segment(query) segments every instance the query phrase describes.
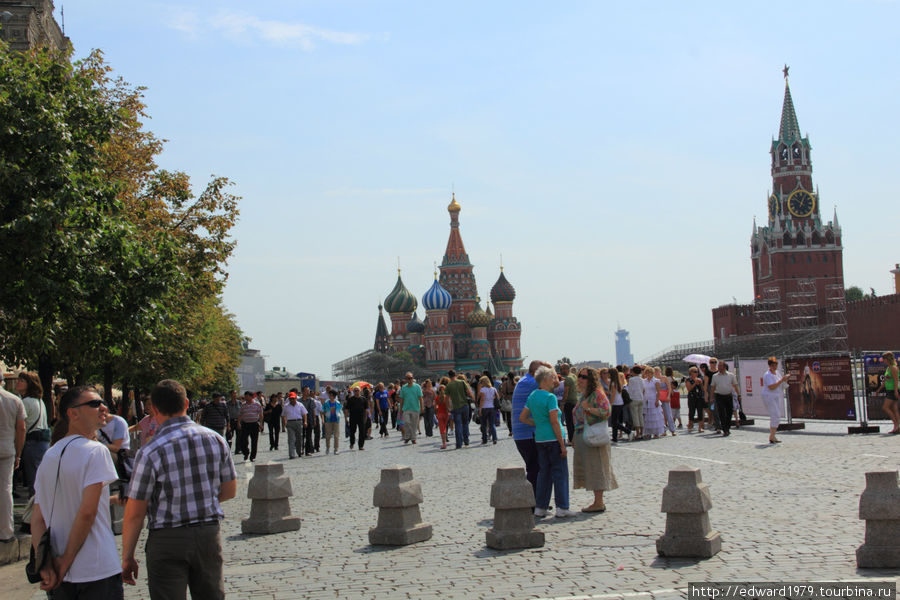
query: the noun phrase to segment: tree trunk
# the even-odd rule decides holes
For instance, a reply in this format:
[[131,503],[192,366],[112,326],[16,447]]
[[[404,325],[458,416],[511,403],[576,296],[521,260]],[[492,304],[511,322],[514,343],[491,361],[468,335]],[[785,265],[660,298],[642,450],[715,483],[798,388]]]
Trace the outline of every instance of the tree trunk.
[[113,398],[112,394],[113,380],[113,371],[111,363],[105,363],[103,369],[103,376],[104,398],[107,405],[111,407]]
[[48,423],[54,421],[56,417],[53,401],[53,365],[48,355],[41,355],[38,360],[38,374],[43,390],[43,400],[45,404],[48,417]]
[[[123,377],[121,382],[122,400],[120,407],[120,415],[128,421],[128,415],[132,402],[129,393],[129,383],[128,379]],[[130,420],[128,424],[133,424]]]

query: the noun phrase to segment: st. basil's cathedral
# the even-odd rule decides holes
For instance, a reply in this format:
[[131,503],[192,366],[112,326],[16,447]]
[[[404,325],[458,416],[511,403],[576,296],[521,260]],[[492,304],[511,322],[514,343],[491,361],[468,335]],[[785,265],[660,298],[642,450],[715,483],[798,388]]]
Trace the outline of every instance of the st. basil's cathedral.
[[[417,314],[418,300],[404,285],[399,272],[396,284],[379,309],[374,350],[387,353],[407,351],[418,364],[438,372],[454,369],[461,372],[490,371],[496,374],[519,369],[522,365],[521,344],[521,325],[513,314],[513,302],[517,294],[500,267],[500,275],[490,291],[490,300],[494,308],[488,304],[486,310],[482,308],[471,263],[463,243],[459,226],[460,205],[453,194],[448,210],[450,217],[450,234],[442,262],[431,286],[421,297],[426,316],[422,321]],[[389,334],[382,310],[389,314],[392,322]]]

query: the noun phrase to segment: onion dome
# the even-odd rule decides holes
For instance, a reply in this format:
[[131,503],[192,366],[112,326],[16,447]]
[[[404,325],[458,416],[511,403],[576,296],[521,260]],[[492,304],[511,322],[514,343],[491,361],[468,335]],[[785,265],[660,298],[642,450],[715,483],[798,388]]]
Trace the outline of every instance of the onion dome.
[[423,333],[425,330],[425,325],[418,317],[417,313],[413,313],[413,317],[407,324],[406,328],[408,333]]
[[426,311],[435,310],[444,310],[448,309],[452,303],[452,297],[450,293],[441,286],[435,272],[435,279],[432,285],[422,298],[422,303]]
[[476,308],[466,315],[465,320],[466,324],[471,328],[482,327],[486,327],[490,324],[491,318],[480,306],[480,298],[476,298]]
[[403,283],[398,270],[398,279],[393,289],[384,301],[384,307],[389,314],[404,313],[410,313],[415,311],[418,305],[416,297],[407,289]]
[[448,212],[460,212],[461,208],[460,204],[456,201],[455,196],[455,191],[452,195],[452,199],[450,204],[448,206]]
[[516,296],[515,290],[506,278],[501,267],[501,273],[497,281],[492,288],[490,292],[490,297],[493,302],[512,302]]

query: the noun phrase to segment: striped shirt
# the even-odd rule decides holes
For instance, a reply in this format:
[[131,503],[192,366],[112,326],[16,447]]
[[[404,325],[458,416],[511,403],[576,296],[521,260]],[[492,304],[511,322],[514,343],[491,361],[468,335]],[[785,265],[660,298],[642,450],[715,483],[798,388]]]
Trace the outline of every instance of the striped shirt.
[[236,476],[234,464],[227,444],[223,438],[214,432],[193,422],[186,416],[170,418],[160,425],[154,437],[138,451],[127,497],[147,502],[148,528],[152,530],[220,520],[224,517],[218,498],[222,483],[234,480]]
[[263,407],[253,399],[249,402],[245,402],[241,404],[241,407],[239,420],[243,423],[259,422],[263,413]]

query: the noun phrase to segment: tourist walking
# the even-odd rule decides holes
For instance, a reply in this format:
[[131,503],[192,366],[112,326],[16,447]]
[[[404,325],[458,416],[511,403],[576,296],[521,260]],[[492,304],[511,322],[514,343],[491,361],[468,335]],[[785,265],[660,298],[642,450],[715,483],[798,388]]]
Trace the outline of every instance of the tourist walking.
[[776,357],[769,357],[767,361],[769,370],[763,376],[762,398],[768,409],[770,418],[769,437],[769,442],[774,444],[782,442],[775,437],[781,416],[781,407],[784,395],[783,384],[789,380],[788,374],[782,375],[777,371],[778,361]]
[[303,386],[301,396],[299,400],[307,410],[307,416],[304,428],[304,452],[306,456],[311,456],[314,451],[314,433],[318,431],[318,415],[314,396],[308,386]]
[[338,454],[339,437],[340,429],[340,416],[342,412],[342,406],[338,398],[337,392],[330,388],[327,393],[329,397],[322,406],[323,412],[323,420],[324,434],[326,449],[326,455],[329,454],[332,440],[334,447],[334,455]]
[[388,424],[390,417],[390,395],[385,389],[384,383],[380,382],[376,385],[376,390],[374,394],[374,400],[377,418],[379,425],[379,431],[380,437],[388,437]]
[[454,426],[456,449],[460,449],[464,445],[469,446],[469,421],[470,417],[469,400],[472,396],[472,392],[463,375],[457,376],[456,372],[452,369],[448,371],[450,381],[445,388],[445,393],[450,396],[452,408],[452,417]]
[[[244,401],[242,404],[239,418],[240,424],[240,449],[245,461],[249,458],[251,462],[254,462],[257,454],[259,433],[263,431],[263,407],[255,400],[254,395],[248,391],[244,395]],[[157,410],[162,410],[158,406]]]
[[654,377],[658,379],[660,388],[659,397],[660,402],[664,419],[664,436],[667,428],[673,437],[676,435],[675,430],[674,416],[672,412],[671,404],[672,394],[675,388],[675,384],[672,376],[674,372],[671,366],[667,367],[664,375],[659,367],[654,367]]
[[431,379],[426,379],[422,386],[423,398],[423,411],[422,418],[424,421],[425,433],[426,437],[432,437],[433,433],[435,414],[435,401],[436,393]]
[[269,451],[278,450],[279,438],[282,427],[281,416],[283,409],[282,404],[276,394],[272,394],[267,405],[264,410],[264,421],[268,428],[270,446]]
[[14,469],[19,468],[24,445],[26,428],[25,423],[26,413],[24,405],[20,398],[5,389],[2,384],[3,380],[2,369],[0,369],[0,542],[7,542],[12,541],[14,534],[13,505],[13,488],[12,484]]
[[563,414],[568,435],[569,444],[572,445],[574,437],[574,427],[573,412],[578,400],[578,396],[576,376],[572,371],[570,365],[566,363],[561,363],[559,368],[563,386],[562,393],[563,391]]
[[688,402],[689,416],[688,431],[692,433],[694,423],[698,424],[698,432],[702,433],[704,431],[706,400],[705,380],[700,376],[699,368],[693,366],[689,368],[689,375],[685,383],[688,394]]
[[609,423],[611,435],[613,443],[617,443],[619,432],[624,433],[626,441],[632,429],[625,424],[624,417],[625,406],[622,391],[624,376],[615,369],[605,369],[600,371],[601,384],[605,383],[607,390],[607,398],[611,400],[611,414],[609,418]]
[[515,389],[515,374],[511,371],[502,378],[499,390],[500,402],[500,410],[502,418],[508,429],[509,435],[512,436],[512,396]]
[[618,486],[611,466],[610,445],[588,446],[583,437],[584,427],[607,421],[611,413],[611,408],[608,397],[598,385],[599,380],[597,371],[591,368],[582,368],[577,375],[578,402],[573,412],[575,428],[573,467],[573,489],[584,489],[593,492],[594,498],[591,504],[581,509],[583,513],[604,512],[606,508],[603,495],[605,491],[616,489]]
[[187,398],[184,386],[173,380],[162,380],[152,390],[151,397],[162,423],[152,441],[141,448],[137,454],[123,521],[122,544],[122,578],[126,584],[134,585],[138,570],[135,549],[145,517],[149,531],[145,549],[150,600],[184,598],[189,587],[192,598],[221,599],[225,597],[221,540],[219,522],[225,517],[220,503],[234,497],[237,489],[235,467],[225,441],[215,433],[191,421],[186,415]]
[[645,404],[644,395],[644,380],[642,376],[642,368],[638,365],[634,365],[631,371],[632,375],[628,380],[627,389],[631,402],[629,406],[632,422],[633,435],[634,439],[644,439],[644,408]]
[[885,400],[883,404],[883,410],[891,419],[894,426],[890,433],[895,434],[900,433],[900,402],[900,375],[897,363],[893,352],[885,352],[882,356],[886,366],[883,380],[876,392],[880,393],[883,389],[885,393]]
[[417,436],[419,417],[423,410],[423,392],[421,387],[415,381],[412,373],[408,372],[405,376],[406,384],[400,388],[399,394],[401,401],[402,419],[404,424],[403,435],[404,444],[411,442],[417,444],[416,436]]
[[436,392],[435,405],[435,411],[442,442],[441,449],[446,449],[448,440],[447,435],[447,428],[452,405],[450,397],[446,393],[446,385],[451,381],[446,376],[441,379]]
[[721,426],[718,413],[715,404],[715,398],[711,391],[713,374],[718,370],[718,359],[712,357],[707,364],[700,364],[701,374],[705,382],[706,401],[706,405],[705,409],[707,417],[707,427],[714,428],[717,433],[721,433]]
[[663,416],[659,394],[661,388],[660,383],[654,376],[654,372],[652,367],[646,366],[643,371],[643,383],[644,415],[644,439],[657,438],[665,432]]
[[558,378],[553,368],[541,366],[534,375],[539,388],[531,393],[519,417],[522,422],[535,427],[534,437],[540,466],[537,479],[537,488],[535,516],[542,517],[549,513],[551,490],[556,506],[556,517],[561,518],[575,516],[575,512],[569,510],[569,502],[567,452],[565,433],[562,426],[558,401],[553,391],[558,385]]
[[718,364],[718,370],[712,377],[710,392],[714,399],[721,429],[724,437],[729,436],[733,409],[733,394],[737,394],[738,400],[741,397],[736,378],[733,373],[727,371],[727,364],[723,361]]
[[45,404],[42,399],[43,395],[43,389],[37,374],[32,372],[20,372],[17,378],[16,387],[25,408],[25,440],[21,455],[21,470],[24,487],[28,490],[29,495],[34,496],[34,484],[37,471],[44,455],[48,449],[51,435],[48,416]]
[[365,399],[360,395],[360,387],[352,387],[352,393],[346,400],[344,406],[345,413],[349,416],[350,448],[352,450],[358,438],[359,450],[363,452],[366,439],[365,426],[367,403]]
[[488,443],[489,437],[496,446],[497,442],[496,422],[495,424],[497,390],[493,387],[491,379],[483,375],[479,381],[479,389],[477,398],[481,419],[482,446]]
[[234,437],[234,454],[241,454],[240,437],[240,418],[241,402],[235,389],[230,392],[230,399],[225,403],[228,410],[229,422],[229,426],[226,432],[229,448]]
[[65,436],[46,452],[37,473],[34,505],[31,520],[32,545],[34,549],[49,526],[52,556],[47,568],[41,571],[41,589],[47,591],[50,599],[73,599],[114,600],[123,598],[122,571],[111,523],[109,485],[119,479],[112,458],[105,447],[93,439],[106,420],[108,410],[92,387],[80,386],[68,390],[60,400],[58,428]]
[[288,400],[283,404],[281,417],[283,427],[287,433],[289,453],[289,459],[303,456],[303,432],[307,423],[308,412],[304,405],[299,402],[297,393],[294,390],[288,393]]
[[[200,424],[214,431],[224,437],[229,424],[228,410],[224,402],[222,402],[222,394],[214,393],[210,402],[203,410],[200,417]],[[158,424],[154,417],[153,422],[153,431],[145,437],[142,428],[141,444],[146,443],[153,434]],[[148,401],[148,405],[152,406],[152,401]]]

